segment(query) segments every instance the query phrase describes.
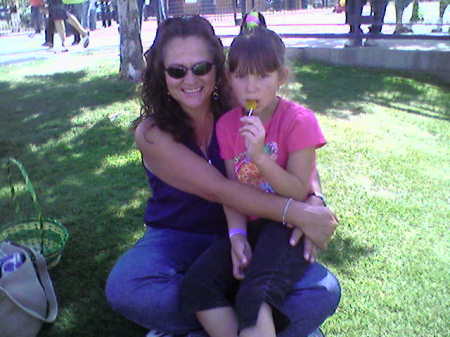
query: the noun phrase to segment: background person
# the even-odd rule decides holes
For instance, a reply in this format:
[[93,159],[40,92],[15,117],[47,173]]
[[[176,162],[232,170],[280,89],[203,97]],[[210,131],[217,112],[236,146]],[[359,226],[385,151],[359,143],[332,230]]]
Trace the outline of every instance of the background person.
[[52,6],[52,2],[49,2],[47,6],[43,8],[43,10],[45,21],[45,40],[42,46],[53,48],[54,44],[54,34],[55,30],[54,21],[50,14],[54,12],[49,10],[50,6]]
[[102,24],[104,28],[109,27],[110,27],[112,23],[112,19],[110,1],[108,0],[102,0],[101,2],[100,0],[101,16]]
[[[63,2],[67,11],[74,16],[83,28],[87,28],[82,24],[83,20],[83,7],[86,0],[63,0]],[[80,32],[76,29],[70,29],[74,36],[74,41],[73,39],[72,45],[78,45],[81,41],[81,37]]]
[[[350,27],[349,33],[363,34],[360,24],[351,21],[353,16],[361,16],[364,6],[367,2],[367,0],[355,1],[357,0],[348,0],[345,2],[346,10],[346,22]],[[373,15],[374,22],[369,28],[369,34],[377,34],[381,33],[383,23],[386,11],[388,0],[369,0],[370,2],[372,15]],[[363,45],[362,41],[362,37],[352,38],[345,44],[345,47],[358,47]],[[364,46],[374,46],[377,44],[372,40],[366,39]]]
[[10,16],[11,22],[12,32],[19,32],[20,30],[20,23],[21,23],[20,19],[18,2],[16,1],[12,1],[9,8],[10,12]]
[[62,1],[63,0],[48,0],[49,8],[49,17],[52,18],[57,32],[60,38],[62,45],[62,50],[63,52],[68,50],[65,45],[66,36],[64,19],[82,36],[83,40],[83,47],[86,48],[89,44],[89,33],[84,29],[76,18],[76,17],[67,11]]
[[[180,288],[185,274],[195,260],[218,238],[227,230],[222,204],[235,208],[244,213],[274,220],[281,221],[285,198],[259,191],[253,188],[225,178],[224,164],[220,157],[214,126],[216,119],[231,107],[224,70],[224,53],[222,44],[208,21],[198,16],[190,17],[167,19],[159,26],[152,46],[145,54],[147,67],[144,74],[142,90],[143,107],[140,119],[136,122],[135,139],[142,156],[142,161],[152,194],[147,203],[144,217],[147,229],[143,237],[131,248],[121,256],[109,275],[106,286],[106,297],[112,308],[134,322],[148,329],[162,330],[166,333],[192,337],[205,335],[195,331],[201,328],[195,316],[180,312]],[[305,277],[295,285],[294,289],[283,305],[292,320],[312,330],[335,311],[340,297],[339,285],[335,277],[321,265],[314,262],[305,272]],[[317,197],[310,197],[306,203],[292,201],[286,221],[297,226],[321,248],[325,247],[336,226],[336,219]],[[315,321],[304,320],[304,310],[313,310],[307,314],[316,317]],[[322,305],[311,308],[304,304],[315,301]],[[148,336],[162,336],[151,331]],[[295,332],[297,325],[293,324],[291,334]],[[211,62],[213,67],[205,66],[205,62]],[[300,231],[295,231],[297,240]]]
[[34,34],[40,34],[42,25],[42,16],[43,0],[30,0],[29,3],[30,3],[31,13],[31,24],[34,29]]

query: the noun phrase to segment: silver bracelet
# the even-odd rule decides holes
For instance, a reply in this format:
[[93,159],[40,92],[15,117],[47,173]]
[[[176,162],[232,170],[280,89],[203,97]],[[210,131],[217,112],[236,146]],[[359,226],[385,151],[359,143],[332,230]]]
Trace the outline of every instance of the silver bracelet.
[[287,225],[287,215],[290,205],[293,200],[293,198],[289,198],[286,202],[283,209],[282,216],[282,223],[283,225]]

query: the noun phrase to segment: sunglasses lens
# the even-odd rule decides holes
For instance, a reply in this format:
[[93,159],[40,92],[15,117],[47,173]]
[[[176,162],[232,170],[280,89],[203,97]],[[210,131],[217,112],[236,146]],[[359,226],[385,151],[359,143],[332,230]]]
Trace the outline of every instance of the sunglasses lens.
[[186,74],[187,72],[187,68],[179,66],[178,67],[172,66],[173,67],[168,67],[166,70],[169,76],[170,76],[177,79],[183,78]]
[[208,62],[201,62],[197,64],[196,64],[191,68],[194,75],[200,76],[205,75],[210,72],[210,71],[212,68],[212,63]]
[[[213,64],[209,62],[205,61],[206,62],[201,62],[194,65],[191,68],[192,73],[197,76],[201,76],[205,75],[211,71]],[[166,67],[166,71],[170,77],[177,79],[180,79],[186,76],[188,69],[187,67],[181,65],[179,66],[171,66],[167,68]]]

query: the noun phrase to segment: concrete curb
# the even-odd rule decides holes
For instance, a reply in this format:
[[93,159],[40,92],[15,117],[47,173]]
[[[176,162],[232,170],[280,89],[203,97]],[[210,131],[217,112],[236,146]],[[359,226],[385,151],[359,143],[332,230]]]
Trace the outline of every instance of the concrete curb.
[[414,73],[420,72],[429,74],[434,76],[446,83],[450,84],[450,52],[442,51],[401,50],[372,47],[366,47],[364,48],[288,48],[288,57],[299,58],[304,61],[317,61],[332,65],[338,65],[396,70]]

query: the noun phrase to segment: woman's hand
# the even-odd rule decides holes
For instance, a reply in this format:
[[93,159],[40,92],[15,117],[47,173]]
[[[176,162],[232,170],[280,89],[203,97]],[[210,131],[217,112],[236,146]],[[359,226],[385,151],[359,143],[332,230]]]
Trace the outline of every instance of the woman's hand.
[[231,244],[231,254],[233,266],[233,274],[236,279],[241,280],[245,277],[244,273],[244,269],[247,267],[251,260],[252,256],[252,252],[251,247],[247,240],[245,236],[240,234],[236,234],[230,238]]
[[[318,252],[318,247],[314,244],[312,240],[305,236],[304,239],[304,256],[305,260],[313,264],[316,260]],[[297,244],[303,235],[302,229],[295,227],[292,232],[290,243],[293,247]],[[310,197],[304,202],[310,205],[323,206],[323,201],[319,198],[313,195],[308,196]],[[294,226],[288,225],[292,228]]]
[[318,248],[325,249],[333,234],[338,224],[338,219],[328,207],[309,205],[302,202],[293,202],[289,208],[288,217],[289,223],[294,225],[302,230],[303,234],[307,236]]
[[264,127],[259,117],[257,116],[245,116],[240,119],[244,125],[239,129],[240,134],[244,137],[244,139],[248,157],[254,162],[257,163],[260,158],[264,155],[264,144],[266,132]]

